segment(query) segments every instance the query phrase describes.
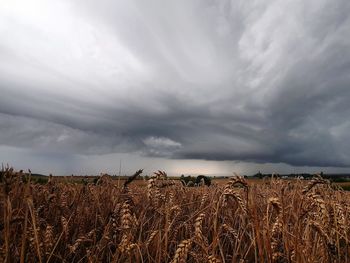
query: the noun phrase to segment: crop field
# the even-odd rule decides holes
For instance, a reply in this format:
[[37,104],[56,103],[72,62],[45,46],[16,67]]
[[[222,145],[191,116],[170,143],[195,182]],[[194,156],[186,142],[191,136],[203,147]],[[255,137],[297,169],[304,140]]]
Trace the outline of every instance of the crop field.
[[164,172],[158,171],[147,180],[136,180],[141,174],[141,170],[126,180],[117,181],[108,176],[103,176],[95,182],[78,183],[72,181],[56,180],[53,176],[46,184],[36,184],[31,181],[31,175],[7,169],[1,174],[0,223],[0,262],[200,262],[350,262],[349,226],[350,220],[350,194],[320,177],[316,177],[309,181],[273,179],[254,181],[237,176],[220,181],[214,180],[211,186],[186,187],[178,180],[171,180]]

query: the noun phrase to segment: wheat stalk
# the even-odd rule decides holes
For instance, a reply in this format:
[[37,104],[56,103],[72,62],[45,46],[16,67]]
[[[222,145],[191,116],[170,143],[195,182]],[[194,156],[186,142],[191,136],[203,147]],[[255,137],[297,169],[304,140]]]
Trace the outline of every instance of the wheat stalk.
[[183,240],[179,245],[176,251],[173,260],[170,262],[175,263],[185,263],[186,261],[189,250],[192,244],[192,240],[190,239],[186,239],[188,240]]

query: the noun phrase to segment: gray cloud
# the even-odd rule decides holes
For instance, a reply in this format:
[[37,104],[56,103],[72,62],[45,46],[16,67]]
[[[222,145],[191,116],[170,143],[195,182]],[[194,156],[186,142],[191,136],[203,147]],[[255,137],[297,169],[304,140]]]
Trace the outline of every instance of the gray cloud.
[[338,167],[349,167],[350,143],[349,137],[350,67],[350,4],[347,0],[299,1],[178,1],[172,3],[154,0],[150,2],[136,1],[64,1],[50,2],[33,0],[1,3],[0,14],[0,145],[50,153],[59,162],[62,155],[92,156],[119,153],[179,160],[190,159],[238,161],[260,163],[285,163],[293,166]]

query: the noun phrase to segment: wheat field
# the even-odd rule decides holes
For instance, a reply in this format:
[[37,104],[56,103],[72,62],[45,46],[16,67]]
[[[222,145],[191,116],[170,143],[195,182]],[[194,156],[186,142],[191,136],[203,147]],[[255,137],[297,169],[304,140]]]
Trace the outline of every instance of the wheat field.
[[305,182],[299,180],[289,181],[273,178],[258,184],[252,183],[239,176],[234,176],[223,185],[217,184],[211,186],[185,187],[179,181],[168,178],[165,172],[157,171],[144,185],[136,184],[134,180],[142,171],[138,171],[126,181],[119,185],[110,177],[102,176],[97,183],[79,184],[75,182],[61,182],[51,178],[47,184],[35,184],[30,181],[30,173],[17,172],[8,168],[3,171],[1,181],[0,262],[200,262],[350,262],[349,229],[350,217],[349,194],[339,189],[320,177]]

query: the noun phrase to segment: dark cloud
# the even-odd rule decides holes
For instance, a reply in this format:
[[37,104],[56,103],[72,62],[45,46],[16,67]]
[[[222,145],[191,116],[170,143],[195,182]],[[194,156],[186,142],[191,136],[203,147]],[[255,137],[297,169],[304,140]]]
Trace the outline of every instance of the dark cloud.
[[350,141],[348,137],[350,130],[350,88],[350,38],[350,4],[346,0],[328,1],[211,1],[177,1],[172,3],[160,1],[103,1],[97,4],[93,1],[60,2],[50,3],[34,0],[27,4],[21,1],[3,3],[0,13],[0,32],[2,40],[0,44],[0,145],[48,153],[62,163],[61,154],[89,156],[118,153],[173,159],[190,159],[244,161],[258,163],[285,163],[293,166],[338,167],[349,167]]

